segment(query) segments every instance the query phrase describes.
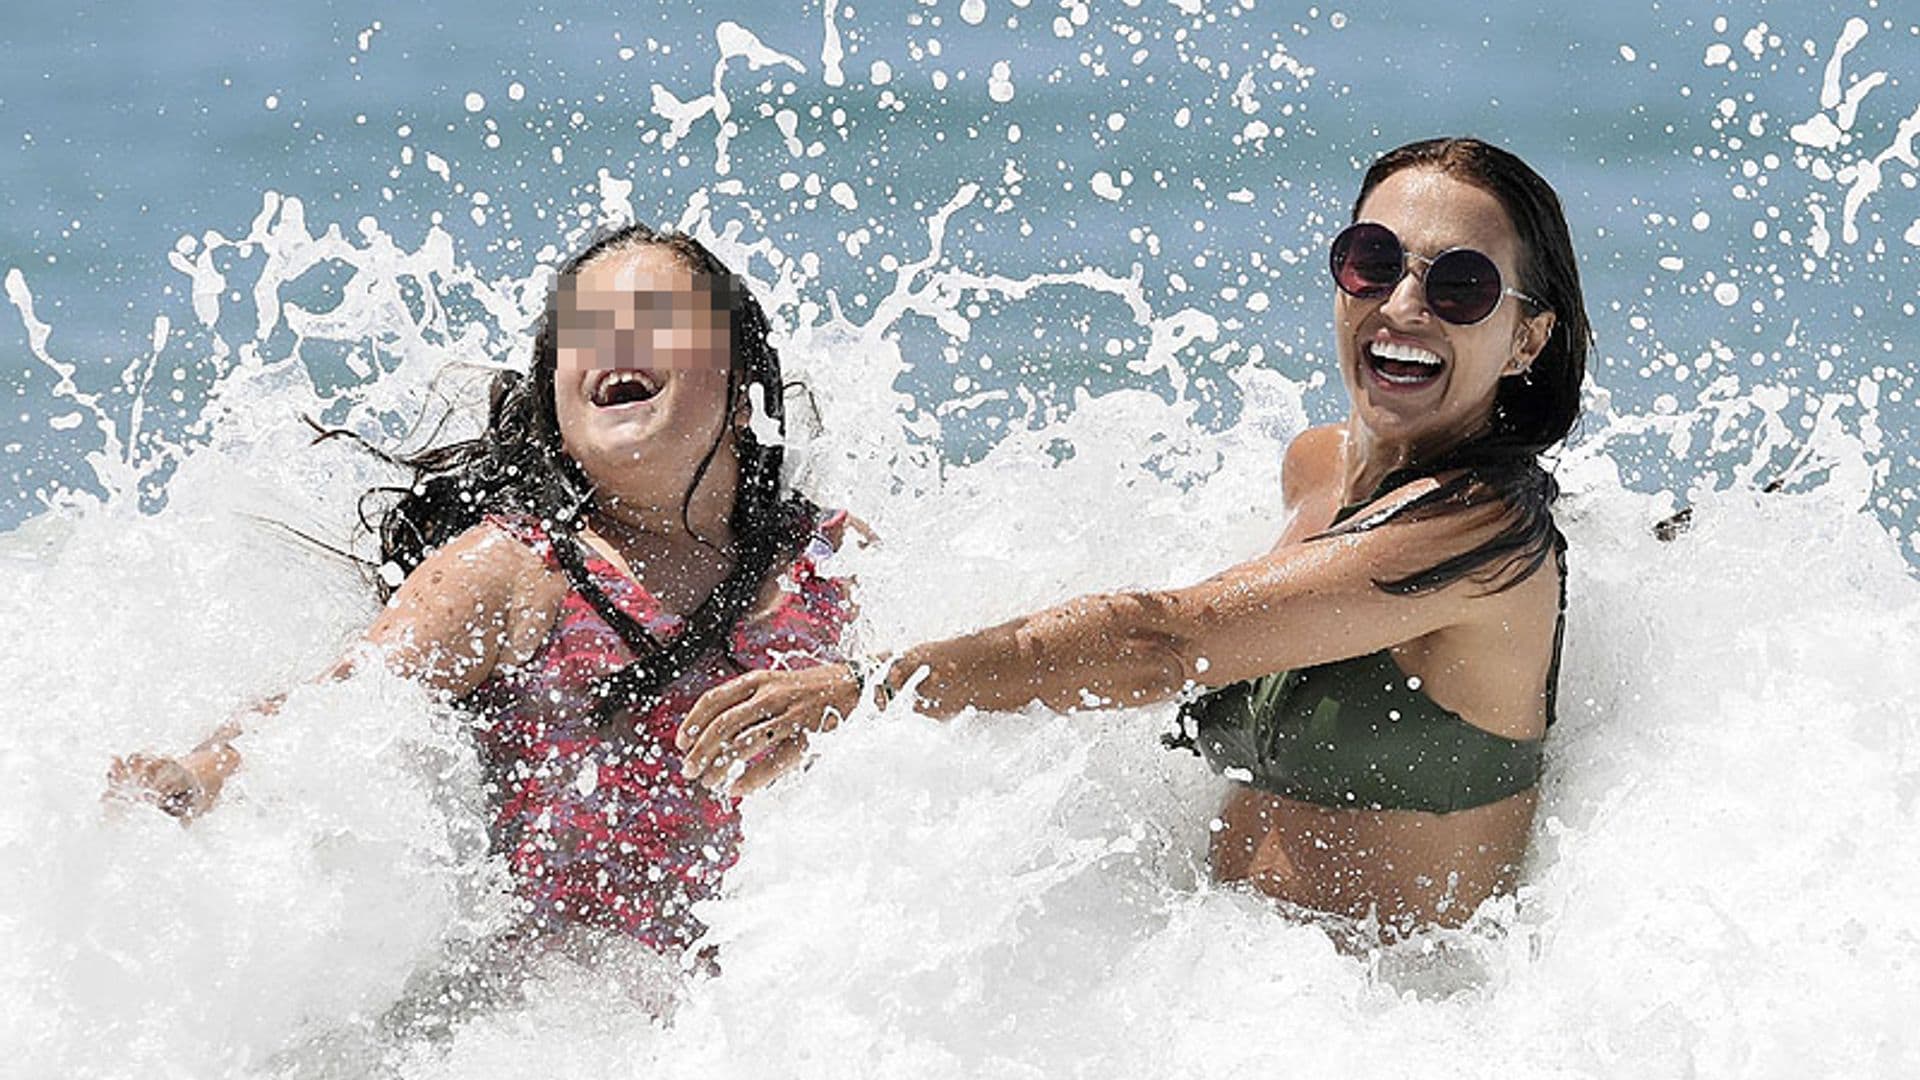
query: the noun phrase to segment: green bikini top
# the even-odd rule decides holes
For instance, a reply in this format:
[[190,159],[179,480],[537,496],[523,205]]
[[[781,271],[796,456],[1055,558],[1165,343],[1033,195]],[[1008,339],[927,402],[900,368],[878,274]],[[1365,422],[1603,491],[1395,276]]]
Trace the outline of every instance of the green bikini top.
[[[1264,676],[1207,693],[1181,709],[1181,735],[1167,739],[1170,745],[1197,749],[1217,772],[1267,792],[1328,807],[1446,813],[1493,803],[1533,787],[1543,772],[1542,739],[1514,740],[1491,733],[1439,705],[1421,689],[1420,680],[1404,673],[1387,649],[1363,656]],[[1564,628],[1565,590],[1564,548],[1555,551],[1561,574],[1560,612],[1546,688],[1546,714],[1553,723]],[[1362,507],[1345,507],[1335,519],[1336,526]]]

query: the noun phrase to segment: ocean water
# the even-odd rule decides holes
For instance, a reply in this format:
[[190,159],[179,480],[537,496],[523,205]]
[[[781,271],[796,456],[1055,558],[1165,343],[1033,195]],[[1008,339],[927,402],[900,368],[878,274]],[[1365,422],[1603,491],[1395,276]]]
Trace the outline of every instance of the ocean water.
[[[1270,2],[942,3],[453,8],[400,13],[365,4],[36,7],[0,24],[0,257],[11,314],[1,321],[0,679],[16,719],[0,742],[0,1043],[2,1076],[1173,1075],[1909,1076],[1918,1072],[1920,703],[1912,352],[1920,244],[1920,10],[1901,4],[1452,5],[1432,10]],[[1557,464],[1574,555],[1562,715],[1525,885],[1464,929],[1354,956],[1327,929],[1207,880],[1203,851],[1221,785],[1195,760],[1157,748],[1170,710],[928,721],[900,710],[846,724],[805,774],[747,802],[745,855],[708,911],[725,974],[690,980],[607,940],[536,958],[499,955],[504,882],[487,858],[477,776],[456,722],[398,679],[302,682],[354,641],[374,605],[356,571],[288,530],[349,544],[356,496],[385,474],[345,444],[309,445],[304,413],[404,446],[435,402],[470,408],[489,370],[521,361],[550,266],[592,227],[629,216],[694,229],[757,283],[805,396],[794,405],[796,482],[874,522],[885,543],[843,559],[861,581],[863,642],[880,647],[979,625],[1079,591],[1188,581],[1263,549],[1274,536],[1278,454],[1292,433],[1340,414],[1322,253],[1372,155],[1437,132],[1475,132],[1522,152],[1564,195],[1598,334],[1587,420]],[[280,718],[256,731],[222,809],[190,828],[98,799],[111,753],[191,744],[229,711],[297,686]],[[1685,504],[1695,527],[1667,544],[1649,526]]]

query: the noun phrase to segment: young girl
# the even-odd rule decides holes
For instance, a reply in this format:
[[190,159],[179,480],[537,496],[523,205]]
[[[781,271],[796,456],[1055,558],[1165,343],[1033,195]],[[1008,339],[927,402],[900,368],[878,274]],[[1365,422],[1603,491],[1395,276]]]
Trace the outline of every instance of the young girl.
[[[405,459],[416,475],[409,486],[370,493],[398,497],[377,521],[386,573],[406,573],[366,635],[392,665],[473,712],[494,802],[494,844],[510,864],[532,933],[585,924],[624,933],[673,956],[701,935],[689,906],[710,894],[738,854],[738,804],[684,778],[673,732],[700,694],[750,669],[805,666],[833,660],[851,608],[842,582],[820,576],[815,561],[836,546],[846,515],[824,515],[780,486],[782,448],[755,435],[755,409],[781,432],[783,381],[763,310],[738,278],[694,238],[633,225],[598,239],[560,268],[526,376],[508,371],[495,380],[485,435]],[[182,758],[136,755],[112,763],[112,788],[187,820],[208,810],[239,763],[234,722]],[[805,748],[798,739],[770,748],[759,765],[769,775]],[[353,666],[347,659],[328,674],[343,678]]]

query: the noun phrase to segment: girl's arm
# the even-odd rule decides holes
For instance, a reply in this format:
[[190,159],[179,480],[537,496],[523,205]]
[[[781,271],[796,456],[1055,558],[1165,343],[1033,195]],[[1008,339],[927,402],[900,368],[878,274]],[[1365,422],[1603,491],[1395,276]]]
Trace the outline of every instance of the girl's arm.
[[[504,658],[531,651],[524,640],[532,620],[512,616],[539,608],[540,561],[528,549],[490,526],[481,525],[467,531],[428,557],[407,578],[363,636],[363,644],[374,646],[392,670],[417,680],[446,697],[458,698],[478,687]],[[139,753],[113,759],[108,774],[110,794],[152,803],[184,821],[209,809],[242,760],[231,742],[244,732],[243,720],[276,714],[285,695],[275,695],[221,724],[206,740],[180,757]],[[322,672],[319,680],[338,680],[354,673],[360,648]]]

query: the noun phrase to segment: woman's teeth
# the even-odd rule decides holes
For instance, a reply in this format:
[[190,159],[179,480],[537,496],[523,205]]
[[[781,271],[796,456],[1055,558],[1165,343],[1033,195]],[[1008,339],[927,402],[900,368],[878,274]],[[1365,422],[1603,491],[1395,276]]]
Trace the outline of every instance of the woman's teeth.
[[599,407],[609,407],[649,400],[658,393],[659,387],[650,373],[638,370],[621,369],[608,372],[599,378],[594,385],[590,397],[593,404]]
[[1367,350],[1372,369],[1383,381],[1401,385],[1414,385],[1436,378],[1444,367],[1443,359],[1433,352],[1404,343],[1387,341],[1374,343]]

